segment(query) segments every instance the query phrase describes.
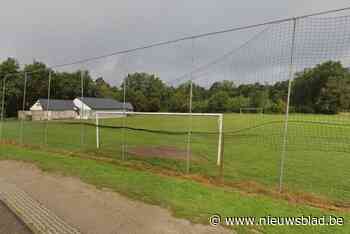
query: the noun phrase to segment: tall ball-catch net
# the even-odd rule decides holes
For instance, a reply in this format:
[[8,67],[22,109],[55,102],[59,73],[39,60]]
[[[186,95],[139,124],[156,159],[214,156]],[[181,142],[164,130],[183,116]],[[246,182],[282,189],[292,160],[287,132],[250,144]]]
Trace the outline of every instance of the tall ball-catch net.
[[[207,181],[219,175],[228,185],[246,189],[246,183],[258,191],[275,190],[297,196],[304,194],[316,201],[334,201],[341,205],[350,202],[350,156],[350,114],[350,18],[348,11],[343,11],[342,15],[325,13],[255,25],[188,37],[120,51],[50,68],[39,62],[27,65],[23,69],[10,59],[0,69],[1,124],[0,141],[26,145],[38,145],[84,156],[91,156],[140,168],[149,168],[166,173],[194,173]],[[222,135],[220,129],[219,118],[222,118]]]

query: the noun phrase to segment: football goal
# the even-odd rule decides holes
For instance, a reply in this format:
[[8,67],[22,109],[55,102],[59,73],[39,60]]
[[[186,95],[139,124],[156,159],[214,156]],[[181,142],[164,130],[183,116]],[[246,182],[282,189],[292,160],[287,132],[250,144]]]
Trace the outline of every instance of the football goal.
[[264,113],[264,109],[262,108],[261,108],[245,107],[244,108],[240,108],[240,114],[262,114]]
[[[98,150],[101,146],[101,138],[103,137],[101,131],[107,125],[113,122],[120,127],[117,128],[124,130],[127,128],[130,130],[153,131],[154,133],[158,126],[163,132],[167,131],[171,133],[176,133],[176,131],[188,132],[187,145],[190,146],[191,142],[191,134],[193,130],[192,127],[188,127],[188,120],[191,120],[191,125],[201,126],[203,124],[197,121],[196,117],[201,117],[207,119],[204,117],[217,118],[217,124],[214,124],[215,136],[217,133],[217,157],[216,161],[218,166],[221,165],[223,137],[223,114],[217,113],[177,113],[155,112],[135,112],[113,111],[101,111],[95,113],[96,137],[96,146]],[[115,134],[114,136],[109,135],[108,138],[117,138],[122,135]],[[152,125],[151,129],[147,129],[148,125]],[[128,138],[133,137],[133,135],[129,135]],[[175,142],[169,142],[169,144],[173,144]],[[166,127],[160,128],[166,124]],[[110,141],[114,139],[107,139]],[[203,126],[204,129],[207,126]],[[128,140],[134,140],[133,138]],[[175,122],[175,118],[177,118]]]

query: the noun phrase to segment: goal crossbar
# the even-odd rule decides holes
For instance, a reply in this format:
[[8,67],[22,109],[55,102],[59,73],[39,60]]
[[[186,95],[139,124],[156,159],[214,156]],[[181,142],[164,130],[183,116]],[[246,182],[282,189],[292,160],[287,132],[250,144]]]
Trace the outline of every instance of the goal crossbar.
[[223,114],[219,113],[183,113],[161,112],[139,112],[119,111],[97,111],[99,112],[95,112],[96,124],[96,145],[98,149],[100,145],[99,141],[100,137],[99,128],[99,116],[105,114],[130,115],[154,115],[175,116],[200,116],[217,117],[218,119],[218,134],[219,132],[218,141],[218,148],[217,161],[217,165],[220,166],[221,164],[222,158],[222,154],[223,132]]

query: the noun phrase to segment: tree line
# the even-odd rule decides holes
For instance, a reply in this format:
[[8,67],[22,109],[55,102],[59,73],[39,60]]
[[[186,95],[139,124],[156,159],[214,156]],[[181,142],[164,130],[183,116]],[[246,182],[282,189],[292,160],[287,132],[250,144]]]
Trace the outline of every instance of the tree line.
[[[9,117],[17,116],[17,110],[22,110],[24,98],[24,72],[27,72],[26,92],[24,106],[27,111],[35,103],[38,98],[48,98],[48,77],[51,72],[50,93],[50,99],[72,99],[81,96],[81,75],[84,74],[84,97],[111,98],[123,102],[125,86],[126,101],[133,104],[135,111],[156,112],[160,111],[177,112],[189,112],[190,82],[185,82],[175,87],[168,85],[155,75],[141,72],[129,74],[121,85],[111,85],[102,78],[93,79],[87,71],[60,72],[51,70],[44,63],[35,61],[21,68],[18,62],[14,58],[9,58],[0,64],[1,96],[5,77],[6,77],[5,108],[5,115]],[[309,113],[336,114],[350,109],[350,71],[339,62],[328,61],[296,73],[292,84],[290,103],[290,112]],[[241,108],[263,108],[265,113],[285,113],[286,107],[289,80],[277,82],[273,84],[263,83],[242,84],[237,85],[232,81],[225,80],[213,83],[210,87],[203,87],[195,83],[192,84],[193,95],[192,102],[192,112],[218,112],[222,113],[239,112]]]

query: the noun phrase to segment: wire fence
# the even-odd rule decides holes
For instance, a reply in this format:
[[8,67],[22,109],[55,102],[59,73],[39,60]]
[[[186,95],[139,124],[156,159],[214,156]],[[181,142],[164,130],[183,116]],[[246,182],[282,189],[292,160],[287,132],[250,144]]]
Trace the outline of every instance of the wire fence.
[[[210,179],[219,178],[231,184],[254,185],[294,193],[301,193],[349,204],[350,200],[350,111],[350,16],[327,15],[328,14],[300,17],[183,38],[105,55],[48,68],[39,63],[27,65],[23,72],[11,73],[1,71],[1,114],[0,137],[2,143],[13,142],[24,145],[33,145],[94,155],[98,157],[126,161],[132,165],[145,168],[151,167],[162,171],[200,175]],[[220,122],[220,115],[198,115],[197,113],[224,113],[223,122]]]

